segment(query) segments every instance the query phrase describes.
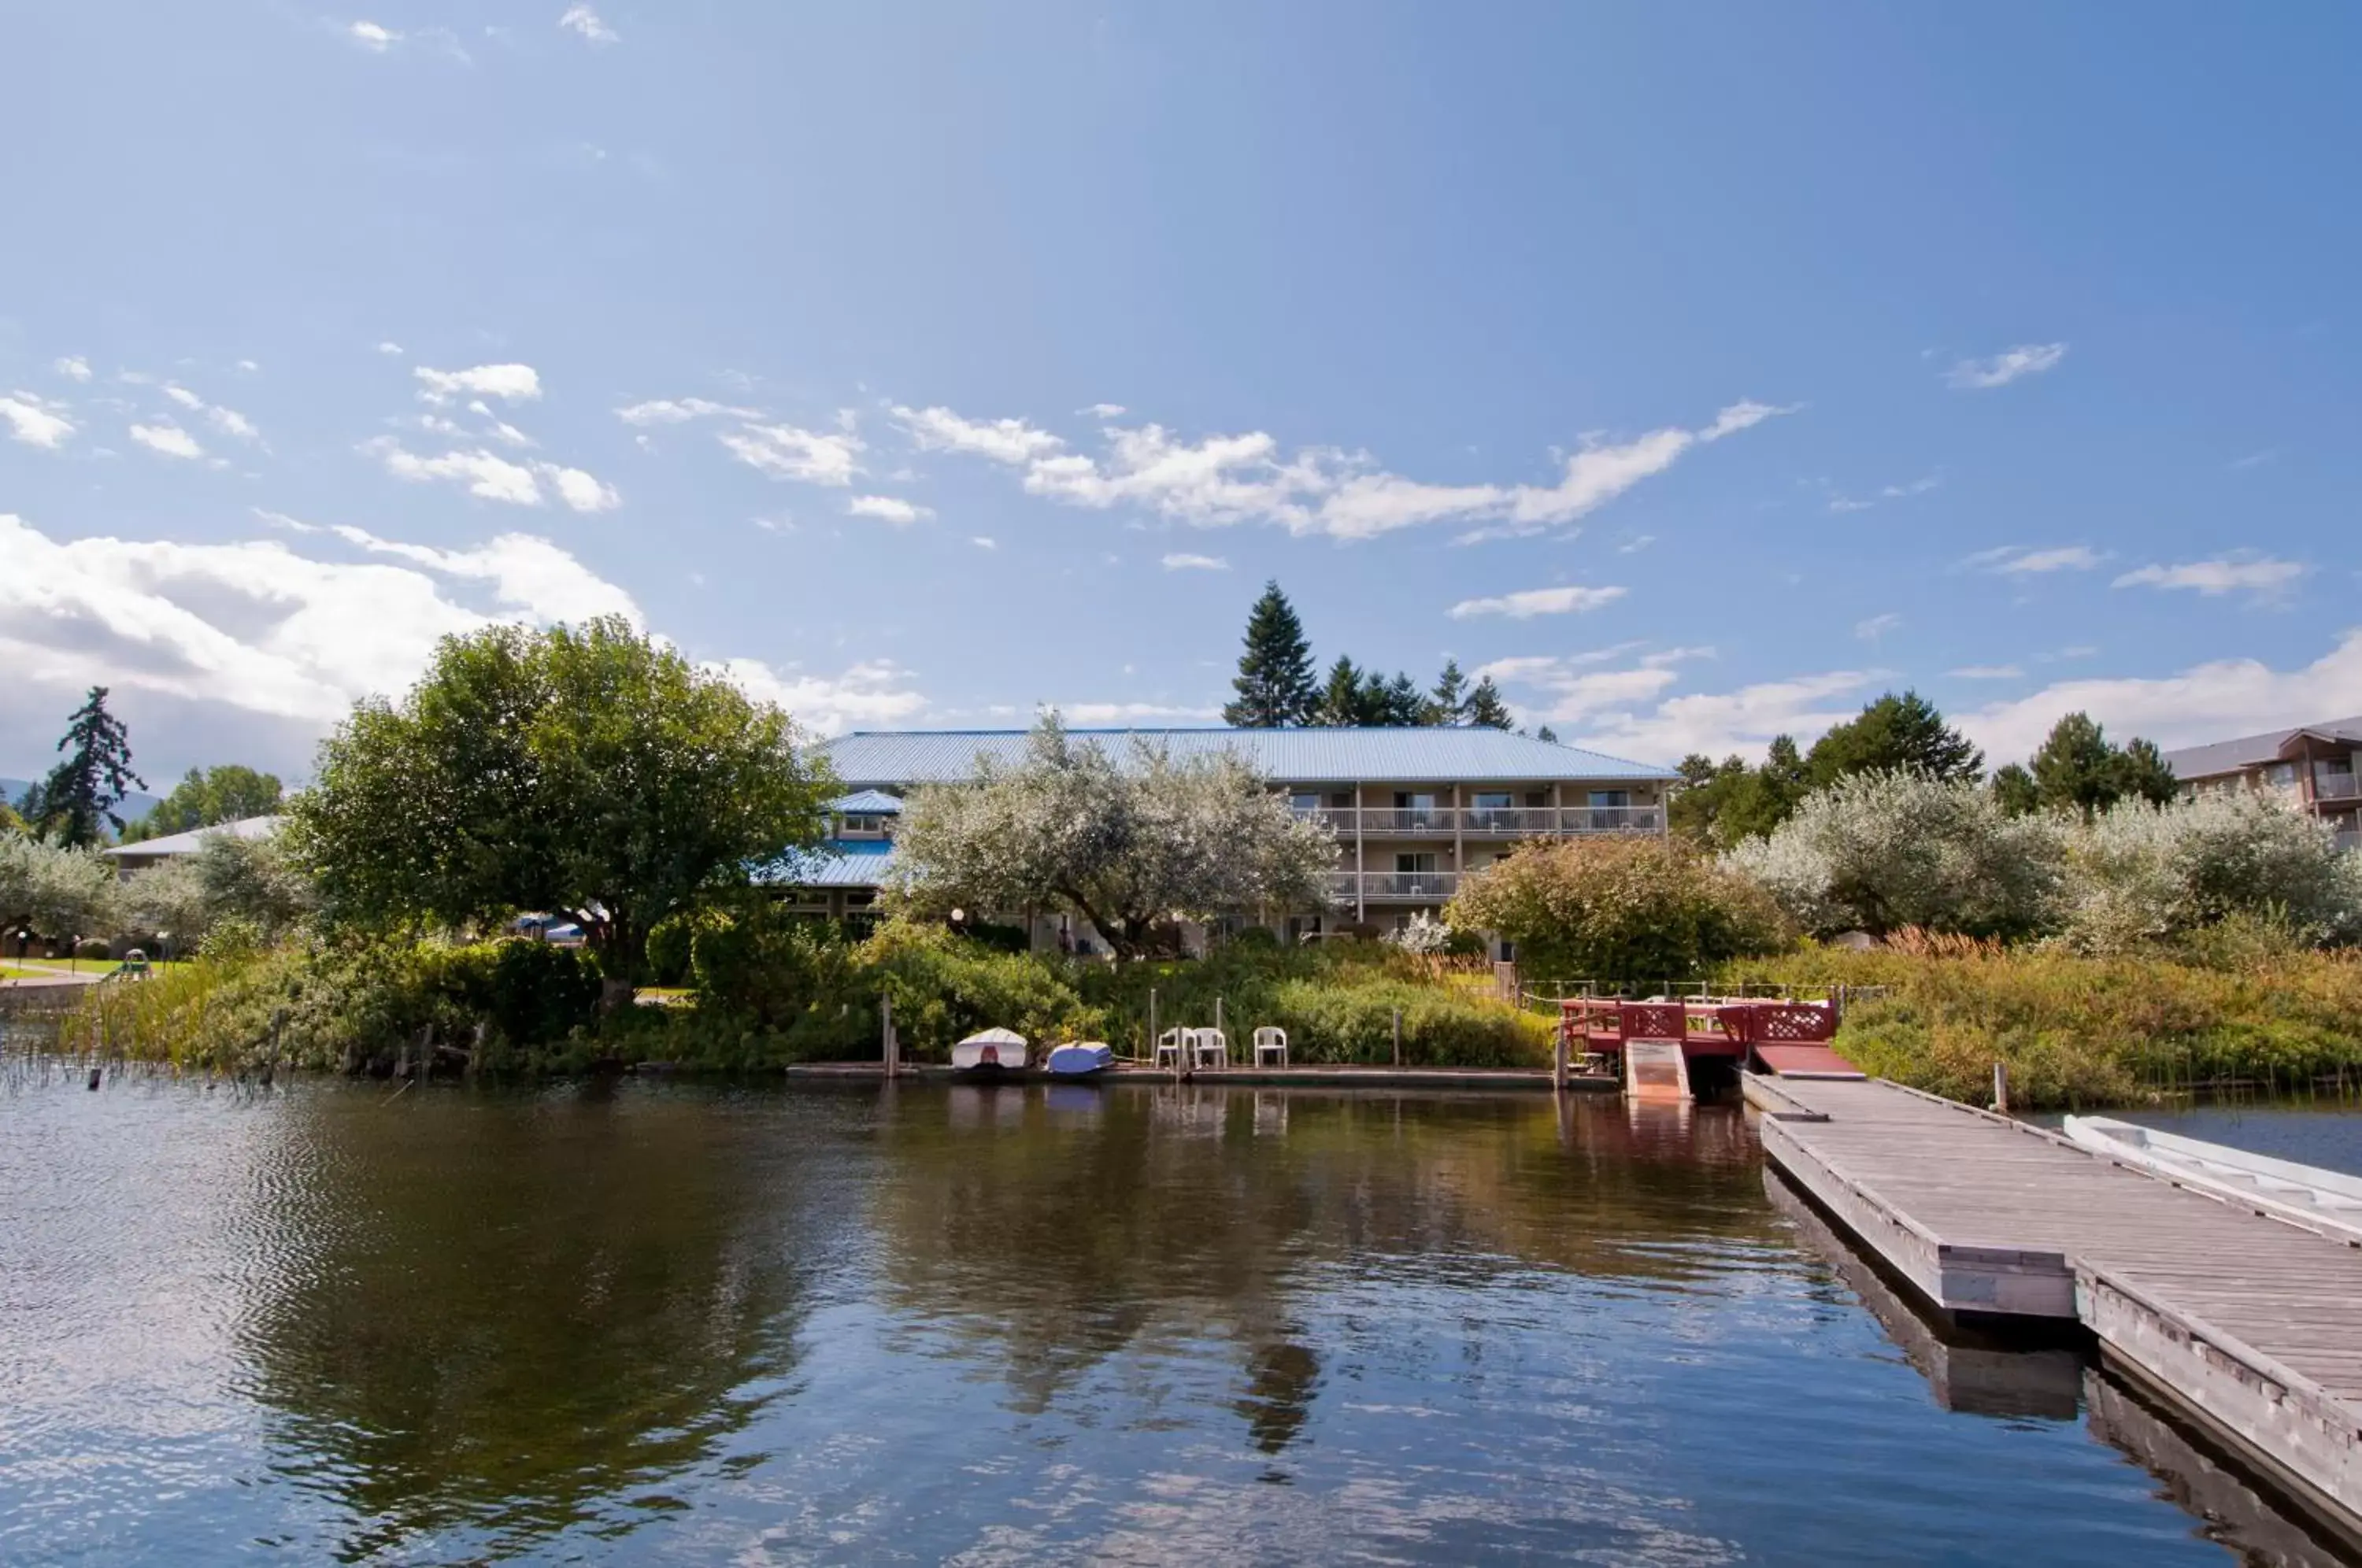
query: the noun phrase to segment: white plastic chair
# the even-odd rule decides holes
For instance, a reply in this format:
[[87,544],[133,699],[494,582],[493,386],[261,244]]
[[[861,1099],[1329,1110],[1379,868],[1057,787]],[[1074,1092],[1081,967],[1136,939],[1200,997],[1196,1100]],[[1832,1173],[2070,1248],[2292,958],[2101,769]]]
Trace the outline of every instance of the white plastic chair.
[[1202,1070],[1210,1066],[1226,1071],[1229,1065],[1227,1038],[1222,1031],[1211,1028],[1201,1028],[1190,1032],[1196,1068]]
[[1253,1037],[1253,1051],[1254,1063],[1258,1066],[1264,1066],[1267,1055],[1275,1055],[1277,1065],[1285,1068],[1288,1064],[1288,1042],[1286,1031],[1278,1026],[1261,1026],[1254,1030]]
[[1169,1064],[1177,1069],[1184,1058],[1186,1031],[1176,1027],[1165,1031],[1156,1038],[1153,1050],[1152,1069],[1161,1069]]

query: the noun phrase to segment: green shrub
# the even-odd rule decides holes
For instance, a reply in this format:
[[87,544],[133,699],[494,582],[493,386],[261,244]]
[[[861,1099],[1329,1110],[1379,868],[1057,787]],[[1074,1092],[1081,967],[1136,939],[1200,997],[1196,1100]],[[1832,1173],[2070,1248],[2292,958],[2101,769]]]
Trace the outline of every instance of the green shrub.
[[105,960],[112,957],[112,946],[105,939],[85,938],[75,944],[72,955],[77,959],[93,960]]
[[2362,1079],[2362,1048],[2351,1021],[2362,1013],[2362,958],[2351,953],[2269,953],[2231,968],[2154,957],[2085,957],[2059,948],[2019,948],[1947,957],[1816,949],[1778,959],[1743,961],[1724,967],[1719,981],[1879,988],[1849,1004],[1837,1047],[1866,1071],[1972,1103],[1989,1100],[1993,1063],[2007,1065],[2014,1108],[2089,1107],[2134,1102],[2163,1093],[2234,1084],[2298,1089],[2327,1077]]
[[1445,914],[1453,930],[1493,931],[1516,944],[1521,971],[1538,981],[1682,979],[1732,956],[1777,951],[1789,941],[1789,927],[1771,895],[1753,881],[1673,841],[1648,835],[1528,842],[1504,860],[1468,878]]
[[694,940],[701,931],[728,922],[730,916],[719,911],[693,911],[675,914],[657,923],[649,932],[645,953],[653,985],[676,988],[688,982],[691,973]]

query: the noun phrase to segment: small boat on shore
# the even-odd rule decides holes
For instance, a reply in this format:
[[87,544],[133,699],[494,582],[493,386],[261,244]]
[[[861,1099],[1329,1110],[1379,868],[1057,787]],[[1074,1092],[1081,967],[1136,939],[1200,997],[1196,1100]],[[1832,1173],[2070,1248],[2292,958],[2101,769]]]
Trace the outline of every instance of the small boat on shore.
[[1088,1077],[1109,1070],[1113,1066],[1113,1052],[1107,1043],[1097,1042],[1082,1042],[1059,1045],[1050,1051],[1045,1060],[1045,1070],[1053,1077],[1063,1078]]
[[1017,1072],[1026,1067],[1029,1043],[1023,1036],[1005,1028],[994,1028],[977,1032],[955,1044],[950,1055],[954,1070],[966,1073]]
[[2077,1144],[2172,1181],[2247,1205],[2312,1229],[2351,1241],[2362,1241],[2362,1176],[2312,1166],[2107,1118],[2069,1116],[2061,1126],[2066,1136]]

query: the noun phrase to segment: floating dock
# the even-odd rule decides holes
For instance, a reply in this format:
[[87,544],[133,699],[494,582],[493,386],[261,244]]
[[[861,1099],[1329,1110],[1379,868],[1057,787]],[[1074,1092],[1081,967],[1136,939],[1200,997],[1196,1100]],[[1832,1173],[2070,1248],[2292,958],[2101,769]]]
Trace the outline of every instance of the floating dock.
[[2355,1549],[2362,1550],[2362,1247],[2114,1162],[2046,1131],[1881,1080],[1749,1077],[1744,1085],[1771,1161],[1937,1309],[1965,1324],[2040,1320],[2082,1323],[2110,1364],[2191,1418],[2239,1459],[2276,1483]]

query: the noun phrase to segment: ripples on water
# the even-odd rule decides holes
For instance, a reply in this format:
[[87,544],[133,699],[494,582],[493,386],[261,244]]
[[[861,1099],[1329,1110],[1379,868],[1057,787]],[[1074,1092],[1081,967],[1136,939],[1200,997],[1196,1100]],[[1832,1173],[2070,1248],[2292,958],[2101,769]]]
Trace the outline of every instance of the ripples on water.
[[1117,1088],[744,1090],[604,1083],[504,1093],[306,1082],[270,1096],[136,1077],[93,1095],[63,1077],[21,1079],[0,1113],[0,1562],[588,1562],[1472,1561],[1528,1554],[1605,1562],[2226,1562],[2150,1474],[2085,1426],[2145,1419],[2076,1361],[1946,1347],[1889,1303],[1886,1331],[1856,1293],[1881,1290],[1764,1179],[1754,1138],[1735,1110],[1637,1113],[1612,1100]]

